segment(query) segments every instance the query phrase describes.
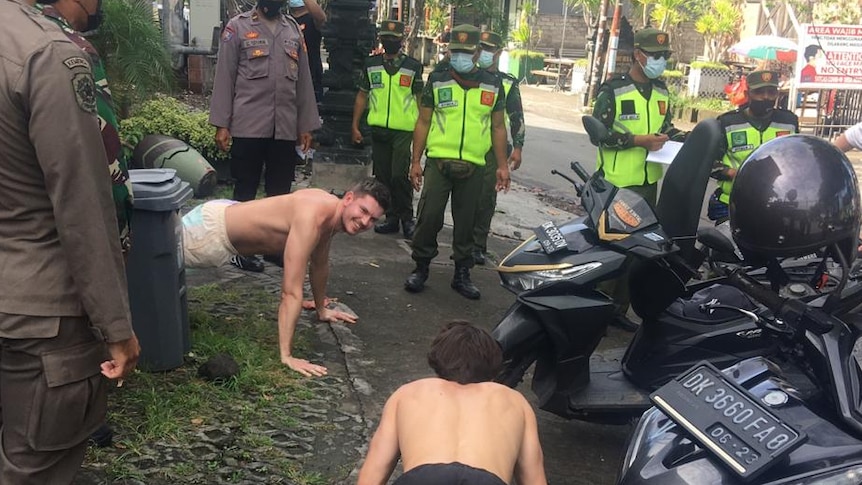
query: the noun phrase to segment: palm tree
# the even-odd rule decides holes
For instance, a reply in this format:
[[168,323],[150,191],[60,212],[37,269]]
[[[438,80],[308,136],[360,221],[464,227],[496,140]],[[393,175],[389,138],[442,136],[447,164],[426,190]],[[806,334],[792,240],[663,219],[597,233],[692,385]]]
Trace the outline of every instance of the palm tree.
[[105,62],[107,75],[118,117],[126,118],[134,104],[151,97],[158,92],[171,90],[174,84],[170,55],[163,39],[151,2],[147,0],[103,0],[104,19],[98,33],[92,40]]

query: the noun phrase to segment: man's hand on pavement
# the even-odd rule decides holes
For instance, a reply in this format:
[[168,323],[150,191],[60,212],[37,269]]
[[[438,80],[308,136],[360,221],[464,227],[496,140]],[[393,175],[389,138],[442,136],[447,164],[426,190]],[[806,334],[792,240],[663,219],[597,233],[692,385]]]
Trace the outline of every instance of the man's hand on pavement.
[[318,316],[318,320],[322,322],[328,322],[333,323],[341,321],[342,322],[352,324],[356,323],[357,319],[355,315],[341,311],[324,308],[317,310]]
[[324,367],[309,362],[309,361],[288,356],[282,358],[282,363],[286,365],[290,368],[306,377],[321,377],[327,375],[328,370]]
[[222,127],[218,127],[215,136],[215,141],[218,148],[226,153],[229,149],[231,141],[231,136],[228,128]]
[[131,338],[121,341],[106,344],[112,360],[101,363],[101,373],[106,377],[110,379],[121,379],[129,375],[135,368],[140,352],[140,347],[137,337],[133,334]]

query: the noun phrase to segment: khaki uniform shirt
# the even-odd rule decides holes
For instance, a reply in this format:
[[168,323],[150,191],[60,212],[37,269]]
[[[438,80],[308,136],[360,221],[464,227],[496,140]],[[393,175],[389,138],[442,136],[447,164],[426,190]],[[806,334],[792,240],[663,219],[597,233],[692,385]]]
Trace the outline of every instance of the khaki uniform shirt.
[[210,110],[210,123],[218,127],[227,127],[233,137],[250,138],[273,138],[283,140],[296,140],[299,134],[313,131],[321,126],[314,94],[307,53],[300,29],[295,20],[287,16],[280,16],[274,33],[261,21],[255,8],[231,19],[222,33]]
[[109,342],[124,340],[132,336],[126,283],[106,157],[96,113],[96,93],[89,59],[59,28],[35,9],[12,0],[0,0],[0,17],[5,21],[0,33],[0,186],[0,336],[13,338],[32,337],[33,329],[21,330],[20,316],[45,317],[39,327],[49,337],[55,336],[60,316],[87,316]]

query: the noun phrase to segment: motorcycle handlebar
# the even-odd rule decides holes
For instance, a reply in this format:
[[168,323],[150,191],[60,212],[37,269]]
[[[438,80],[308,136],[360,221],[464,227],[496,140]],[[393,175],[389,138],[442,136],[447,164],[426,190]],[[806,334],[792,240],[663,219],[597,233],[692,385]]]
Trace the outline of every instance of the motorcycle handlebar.
[[765,287],[745,273],[741,269],[737,269],[728,276],[728,282],[764,305],[772,311],[794,330],[804,329],[820,334],[829,332],[835,325],[834,317],[823,312],[811,308],[805,303],[801,301],[783,298]]
[[589,175],[577,161],[572,161],[570,164],[570,168],[586,183],[590,177]]
[[763,304],[775,313],[779,313],[786,300],[770,290],[743,272],[739,268],[728,275],[728,282],[756,300]]

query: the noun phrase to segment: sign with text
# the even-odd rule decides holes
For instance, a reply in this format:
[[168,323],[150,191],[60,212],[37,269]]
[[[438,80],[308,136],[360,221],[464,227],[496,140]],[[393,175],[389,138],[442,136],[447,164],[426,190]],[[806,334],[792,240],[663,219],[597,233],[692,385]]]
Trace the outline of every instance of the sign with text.
[[862,89],[862,26],[804,24],[801,28],[797,57],[795,82],[798,89]]

